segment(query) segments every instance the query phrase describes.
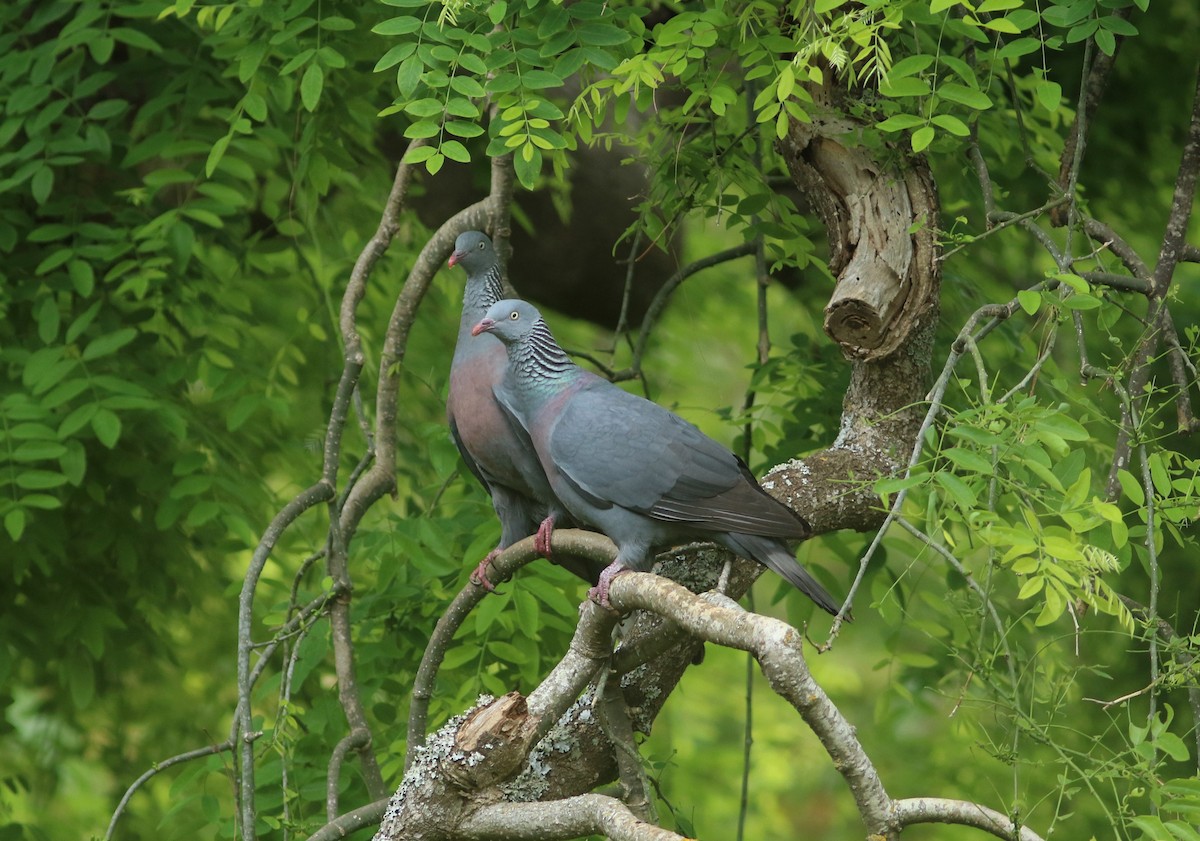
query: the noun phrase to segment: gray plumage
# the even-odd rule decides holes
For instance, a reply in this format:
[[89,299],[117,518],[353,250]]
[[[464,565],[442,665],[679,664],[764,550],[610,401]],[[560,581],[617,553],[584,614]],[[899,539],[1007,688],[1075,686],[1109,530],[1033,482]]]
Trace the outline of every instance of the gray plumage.
[[[499,406],[493,394],[508,367],[503,344],[491,336],[472,338],[470,329],[504,293],[498,260],[490,239],[479,231],[470,231],[459,235],[447,265],[460,266],[468,273],[459,332],[451,368],[447,402],[447,418],[452,437],[469,469],[489,492],[502,530],[498,546],[479,564],[471,579],[491,590],[485,567],[499,552],[531,534],[538,534],[538,551],[549,557],[549,534],[557,518],[566,514],[558,504],[526,433]],[[593,584],[603,565],[575,556],[560,556],[551,559]]]
[[651,548],[686,539],[708,539],[773,569],[832,615],[840,606],[796,559],[784,541],[808,538],[812,530],[800,516],[764,492],[740,458],[675,414],[576,366],[558,345],[535,307],[523,301],[503,300],[493,304],[472,331],[476,335],[491,333],[507,345],[507,371],[496,393],[499,402],[528,433],[555,495],[573,516],[600,529],[618,545],[618,557],[600,576],[596,594],[602,604],[607,604],[608,585],[614,575],[625,569],[644,570],[651,564]]

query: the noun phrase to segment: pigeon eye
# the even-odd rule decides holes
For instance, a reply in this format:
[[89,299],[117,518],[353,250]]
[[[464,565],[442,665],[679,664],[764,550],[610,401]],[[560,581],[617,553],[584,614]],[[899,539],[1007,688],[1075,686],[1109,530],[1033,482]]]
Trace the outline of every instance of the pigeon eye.
[[479,242],[477,247],[482,250],[484,248],[484,244],[481,240],[481,242]]
[[510,313],[510,319],[515,321],[519,319],[519,313],[516,311],[514,311]]

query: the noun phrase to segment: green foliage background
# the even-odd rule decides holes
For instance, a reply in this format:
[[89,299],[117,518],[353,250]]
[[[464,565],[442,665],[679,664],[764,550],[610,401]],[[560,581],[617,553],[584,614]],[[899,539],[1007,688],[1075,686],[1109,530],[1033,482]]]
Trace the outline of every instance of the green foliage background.
[[[754,280],[744,261],[690,279],[657,330],[645,368],[652,393],[725,441],[737,439],[745,388],[756,388],[752,464],[758,471],[835,437],[846,368],[819,329],[829,287],[819,227],[769,181],[784,171],[770,144],[789,122],[819,113],[805,85],[832,77],[862,92],[848,107],[870,126],[860,142],[927,152],[941,193],[946,260],[936,366],[971,311],[1062,273],[1033,238],[1015,228],[988,235],[965,137],[978,136],[1003,208],[1023,213],[1044,205],[1075,110],[1082,61],[1121,50],[1079,174],[1081,205],[1150,259],[1158,250],[1186,126],[1200,12],[1187,3],[864,2],[693,4],[494,2],[38,2],[22,0],[0,8],[0,567],[7,598],[0,621],[0,839],[101,836],[122,791],[157,760],[226,738],[233,706],[236,595],[249,553],[278,507],[313,479],[341,359],[335,315],[350,268],[374,228],[407,138],[426,141],[406,157],[427,171],[415,189],[437,191],[437,172],[511,152],[521,187],[559,190],[581,144],[619,145],[654,173],[638,208],[645,241],[682,229],[689,259],[761,235],[774,265],[802,270],[799,292],[771,288],[772,361],[754,367]],[[942,556],[896,528],[869,575],[857,622],[813,669],[858,730],[893,794],[973,798],[1071,838],[1196,838],[1196,741],[1187,697],[1199,578],[1193,521],[1200,491],[1195,444],[1177,435],[1165,362],[1142,430],[1157,513],[1159,608],[1182,636],[1165,649],[1153,713],[1146,693],[1103,706],[1150,683],[1146,636],[1103,587],[1148,600],[1145,487],[1133,466],[1118,500],[1102,499],[1120,405],[1109,388],[1080,382],[1069,313],[1082,313],[1091,361],[1119,373],[1141,334],[1141,299],[1076,283],[1071,296],[1038,289],[982,349],[985,375],[964,361],[946,396],[950,410],[912,481],[905,516],[984,579],[1004,621],[1001,635]],[[434,621],[498,533],[485,494],[462,475],[440,417],[462,279],[441,277],[423,303],[405,362],[397,494],[370,513],[352,548],[357,665],[387,783],[400,779],[411,677]],[[677,827],[709,838],[734,837],[745,660],[714,650],[673,698],[645,750]],[[289,650],[291,670],[273,669],[260,685],[260,832],[305,832],[324,824],[324,763],[346,726],[332,686],[327,623],[317,622]],[[445,665],[431,713],[440,722],[486,692],[529,691],[566,647],[582,585],[543,563],[479,607]],[[790,710],[757,686],[749,837],[856,837],[857,818],[836,774]],[[233,837],[232,759],[218,754],[165,772],[134,797],[117,837]],[[393,296],[429,232],[408,213],[360,308],[368,393]],[[285,536],[259,588],[257,639],[281,623],[301,560],[323,547],[326,525],[313,513]],[[806,545],[800,557],[843,593],[867,537],[835,533]],[[1195,265],[1177,272],[1172,312],[1190,359],[1196,359]],[[771,579],[758,584],[755,604],[799,624],[811,609]],[[608,334],[558,318],[555,329],[570,347],[611,347]],[[1023,398],[997,405],[1057,332],[1060,341]],[[298,583],[305,601],[326,588],[317,563]],[[345,773],[343,804],[365,803],[363,782]],[[1079,269],[1120,270],[1103,248]],[[367,442],[349,433],[347,471]],[[958,838],[962,829],[927,829],[919,837]]]

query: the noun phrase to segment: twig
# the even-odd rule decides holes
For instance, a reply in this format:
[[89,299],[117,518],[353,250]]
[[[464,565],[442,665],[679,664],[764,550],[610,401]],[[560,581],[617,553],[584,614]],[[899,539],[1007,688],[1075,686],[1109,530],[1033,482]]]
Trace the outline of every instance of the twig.
[[256,586],[272,550],[286,529],[308,509],[331,498],[334,491],[333,486],[323,479],[293,498],[275,517],[265,531],[253,554],[244,579],[239,599],[237,668],[238,702],[230,739],[230,743],[238,743],[240,758],[240,811],[243,838],[250,839],[255,836],[254,769],[251,698],[250,655],[252,648],[252,627],[253,603]]
[[388,799],[384,798],[354,810],[338,817],[308,837],[307,841],[339,841],[357,830],[379,823],[387,807]]
[[[1157,530],[1155,526],[1156,513],[1154,500],[1155,490],[1151,474],[1147,450],[1144,442],[1140,442],[1137,448],[1141,469],[1143,491],[1145,495],[1146,537],[1145,541],[1150,578],[1150,588],[1147,621],[1153,626],[1157,624],[1160,575],[1156,543]],[[1150,671],[1150,689],[1147,715],[1149,736],[1152,744],[1157,743],[1156,723],[1157,719],[1157,694],[1156,689],[1159,678],[1159,654],[1158,650],[1159,638],[1157,633],[1151,635],[1149,643]]]
[[[923,454],[926,434],[942,410],[944,394],[958,361],[963,355],[968,339],[976,341],[1009,316],[1020,306],[1015,299],[1006,305],[989,304],[976,310],[968,319],[952,346],[943,369],[927,397],[929,407],[914,439],[913,448],[903,474],[903,479],[909,477]],[[880,545],[888,527],[895,520],[908,493],[909,489],[905,488],[898,492],[884,521],[877,530],[874,538],[860,560],[859,568],[848,592],[842,609],[835,619],[825,643],[817,648],[823,652],[829,650],[840,631],[845,616],[853,604],[854,597],[865,576],[869,563]],[[978,323],[985,318],[990,319],[979,332],[975,333]]]
[[644,316],[629,368],[614,375],[614,381],[618,381],[640,377],[642,360],[649,338],[650,333],[660,317],[671,295],[686,279],[703,270],[728,261],[753,254],[755,249],[755,243],[744,243],[698,260],[680,269],[666,281],[653,298]]
[[192,750],[169,758],[156,763],[133,782],[124,793],[111,818],[104,837],[104,841],[109,841],[112,837],[118,821],[133,795],[139,788],[157,774],[175,765],[198,758],[232,750],[233,746],[233,740],[227,740],[218,744]]
[[364,728],[352,730],[336,744],[329,761],[327,771],[326,798],[326,811],[327,821],[333,822],[338,816],[339,784],[341,768],[348,753],[352,750],[360,749],[370,744],[370,732]]
[[[1161,338],[1161,325],[1166,298],[1175,269],[1186,243],[1186,235],[1196,188],[1197,171],[1200,166],[1200,72],[1194,84],[1190,123],[1175,184],[1171,207],[1153,274],[1148,315],[1149,330],[1143,337],[1135,356],[1127,390],[1135,401],[1141,399],[1149,380],[1151,363]],[[1134,431],[1131,418],[1126,412],[1122,417],[1107,485],[1108,496],[1114,496],[1118,486],[1117,473],[1128,463],[1131,439]]]
[[[1157,635],[1166,642],[1174,644],[1186,642],[1169,622],[1159,616],[1154,624]],[[1187,685],[1187,692],[1194,720],[1200,722],[1200,685],[1193,681]],[[1147,607],[1126,596],[1118,594],[1118,599],[1136,616],[1143,621],[1148,621],[1149,611]],[[1179,650],[1176,657],[1186,668],[1194,668],[1196,658],[1185,650]],[[1193,727],[1193,733],[1196,743],[1196,761],[1200,772],[1200,727]]]

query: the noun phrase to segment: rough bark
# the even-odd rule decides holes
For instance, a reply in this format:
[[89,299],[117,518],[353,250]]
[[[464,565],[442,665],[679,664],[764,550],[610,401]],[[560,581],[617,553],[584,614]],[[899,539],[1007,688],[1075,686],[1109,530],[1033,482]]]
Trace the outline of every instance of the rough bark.
[[[854,142],[858,126],[832,109],[807,124],[795,122],[779,146],[798,187],[805,192],[826,226],[830,244],[830,268],[839,280],[827,309],[826,330],[842,348],[851,366],[851,381],[845,397],[840,431],[831,448],[775,468],[763,486],[808,518],[817,534],[838,529],[870,530],[880,524],[885,516],[871,483],[902,468],[924,414],[922,405],[929,387],[932,344],[939,311],[940,271],[936,233],[939,206],[934,181],[923,158],[894,156],[886,161],[873,158],[868,147]],[[832,96],[824,92],[817,100],[829,104]]]

